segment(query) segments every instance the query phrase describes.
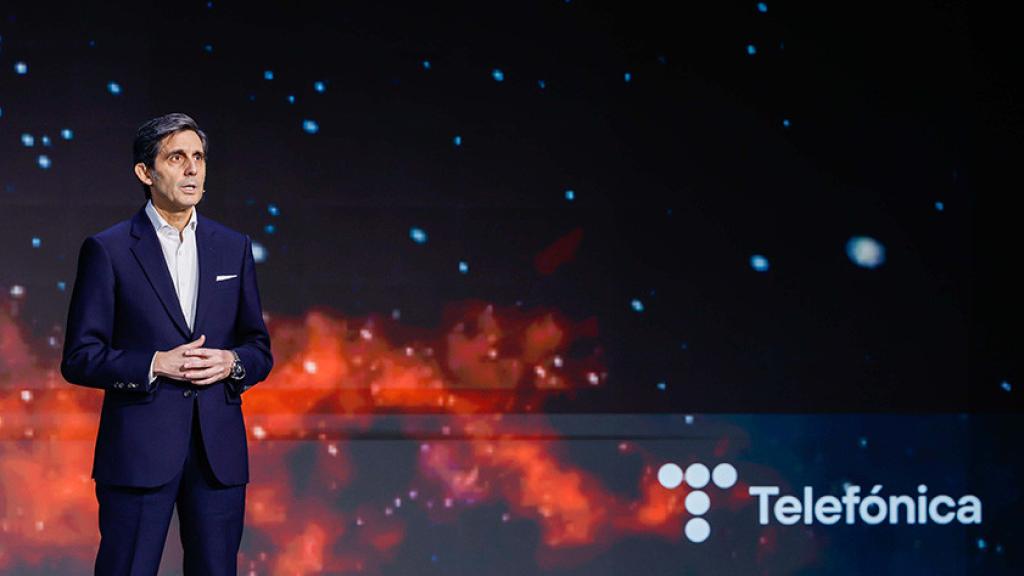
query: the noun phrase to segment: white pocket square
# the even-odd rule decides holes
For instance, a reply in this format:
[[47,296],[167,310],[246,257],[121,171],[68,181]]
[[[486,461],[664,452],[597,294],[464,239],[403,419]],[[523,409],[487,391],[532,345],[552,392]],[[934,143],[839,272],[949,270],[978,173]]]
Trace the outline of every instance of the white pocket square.
[[237,277],[237,275],[232,274],[234,275],[220,275],[216,276],[216,281],[218,282],[226,280],[229,280]]

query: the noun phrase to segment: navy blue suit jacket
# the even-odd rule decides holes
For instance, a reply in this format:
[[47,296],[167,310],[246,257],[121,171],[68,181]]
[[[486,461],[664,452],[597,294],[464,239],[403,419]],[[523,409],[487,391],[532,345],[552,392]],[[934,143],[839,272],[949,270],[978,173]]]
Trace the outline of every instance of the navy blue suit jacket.
[[[105,390],[92,474],[97,482],[123,486],[153,487],[169,482],[181,468],[187,453],[193,413],[198,408],[203,441],[213,473],[223,484],[234,485],[248,482],[248,457],[240,394],[269,375],[273,362],[258,291],[250,238],[197,214],[196,238],[199,274],[194,330],[188,330],[156,232],[143,209],[134,217],[86,239],[82,247],[69,311],[61,370],[67,382]],[[149,370],[154,351],[165,351],[193,340],[205,333],[204,347],[237,351],[247,373],[242,381],[224,380],[204,388],[159,377],[150,385]],[[217,276],[236,276],[219,282]]]

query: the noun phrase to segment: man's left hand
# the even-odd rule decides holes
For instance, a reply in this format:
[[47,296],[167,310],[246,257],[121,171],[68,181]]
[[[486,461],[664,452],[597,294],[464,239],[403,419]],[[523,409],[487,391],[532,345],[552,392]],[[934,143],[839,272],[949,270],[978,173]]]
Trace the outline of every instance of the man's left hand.
[[230,351],[217,349],[203,348],[196,348],[185,351],[186,360],[182,367],[185,376],[192,384],[206,386],[227,378],[230,374],[235,358]]

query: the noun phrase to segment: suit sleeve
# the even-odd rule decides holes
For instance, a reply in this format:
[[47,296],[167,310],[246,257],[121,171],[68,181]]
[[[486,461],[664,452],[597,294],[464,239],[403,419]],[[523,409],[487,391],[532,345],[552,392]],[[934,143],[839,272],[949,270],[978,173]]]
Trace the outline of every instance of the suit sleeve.
[[102,243],[93,236],[84,242],[79,255],[77,273],[69,310],[61,367],[62,376],[70,383],[100,389],[145,393],[151,391],[148,376],[153,351],[122,350],[112,347],[112,340],[115,312],[115,276],[110,257]]
[[273,365],[269,335],[263,319],[263,315],[256,276],[251,240],[247,235],[245,245],[241,278],[240,301],[235,322],[235,340],[239,343],[234,349],[240,359],[245,370],[245,377],[239,380],[227,380],[234,394],[240,394],[266,378]]

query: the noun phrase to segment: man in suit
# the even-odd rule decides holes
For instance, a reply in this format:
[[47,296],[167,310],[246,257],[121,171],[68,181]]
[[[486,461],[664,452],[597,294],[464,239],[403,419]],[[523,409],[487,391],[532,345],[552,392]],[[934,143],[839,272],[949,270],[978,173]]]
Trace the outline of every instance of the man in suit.
[[81,249],[69,313],[61,370],[67,382],[105,390],[93,467],[99,509],[100,545],[95,567],[96,575],[156,575],[173,510],[177,505],[186,575],[235,575],[243,524],[248,461],[245,427],[241,409],[242,393],[267,377],[272,365],[269,336],[263,320],[250,238],[196,213],[196,206],[204,195],[208,138],[192,119],[183,114],[170,114],[147,121],[138,130],[134,144],[134,171],[147,195],[147,204],[131,218],[86,239]]

